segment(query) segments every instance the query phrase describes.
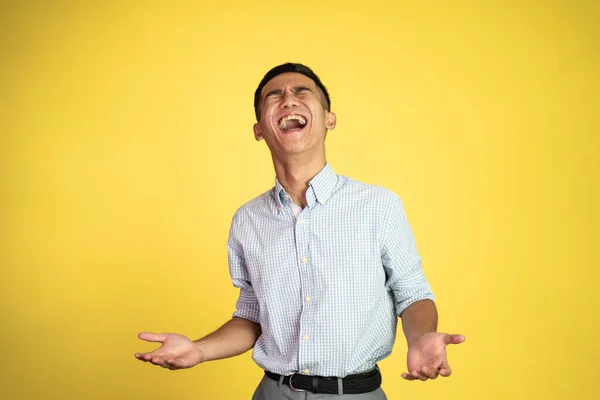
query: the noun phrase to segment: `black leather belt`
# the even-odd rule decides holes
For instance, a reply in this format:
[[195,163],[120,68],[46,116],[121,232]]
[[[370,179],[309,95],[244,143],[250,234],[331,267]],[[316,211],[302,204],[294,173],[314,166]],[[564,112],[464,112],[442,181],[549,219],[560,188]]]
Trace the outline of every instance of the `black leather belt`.
[[[364,373],[349,375],[342,379],[342,392],[340,393],[338,381],[338,377],[325,377],[296,374],[289,376],[284,376],[283,383],[295,391],[309,391],[313,393],[336,394],[357,394],[372,392],[380,387],[382,379],[379,369],[375,369]],[[281,375],[265,371],[266,376],[276,381],[281,380]]]

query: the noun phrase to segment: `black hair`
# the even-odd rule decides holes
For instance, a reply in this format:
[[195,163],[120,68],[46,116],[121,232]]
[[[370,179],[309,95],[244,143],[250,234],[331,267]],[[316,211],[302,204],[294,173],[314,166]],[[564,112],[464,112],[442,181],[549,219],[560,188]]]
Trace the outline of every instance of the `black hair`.
[[303,74],[314,81],[318,89],[320,89],[325,97],[322,101],[323,108],[330,112],[330,99],[327,90],[317,75],[308,67],[299,63],[288,63],[290,62],[276,66],[269,71],[268,71],[259,84],[254,95],[254,108],[257,121],[259,121],[261,116],[260,104],[259,103],[262,90],[269,81],[275,77],[281,74],[290,72]]

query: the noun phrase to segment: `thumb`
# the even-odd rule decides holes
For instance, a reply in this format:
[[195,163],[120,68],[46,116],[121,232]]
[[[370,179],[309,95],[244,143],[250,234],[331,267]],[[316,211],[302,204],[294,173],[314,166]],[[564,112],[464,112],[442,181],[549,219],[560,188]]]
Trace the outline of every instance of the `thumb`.
[[444,338],[444,342],[446,345],[451,344],[459,344],[465,341],[466,340],[464,336],[460,334],[446,334]]
[[167,338],[168,334],[159,334],[148,332],[140,332],[138,335],[139,339],[151,342],[164,342]]

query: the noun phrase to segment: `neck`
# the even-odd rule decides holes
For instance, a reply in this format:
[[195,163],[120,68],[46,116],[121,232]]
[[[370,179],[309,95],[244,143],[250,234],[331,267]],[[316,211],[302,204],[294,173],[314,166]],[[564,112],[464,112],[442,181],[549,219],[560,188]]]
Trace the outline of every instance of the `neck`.
[[313,157],[309,159],[305,159],[299,155],[295,157],[289,157],[284,160],[273,159],[274,166],[277,178],[280,183],[291,197],[295,204],[303,208],[307,205],[306,198],[306,192],[308,188],[308,182],[322,170],[326,164],[325,153],[320,157]]

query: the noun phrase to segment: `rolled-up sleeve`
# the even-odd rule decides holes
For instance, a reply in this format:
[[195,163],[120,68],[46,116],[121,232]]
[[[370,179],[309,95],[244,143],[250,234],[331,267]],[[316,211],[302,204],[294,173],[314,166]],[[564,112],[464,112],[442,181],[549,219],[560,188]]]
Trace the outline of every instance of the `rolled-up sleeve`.
[[236,304],[236,309],[232,317],[238,317],[250,320],[259,323],[259,304],[253,289],[243,256],[243,252],[241,246],[236,238],[236,234],[238,227],[239,220],[236,214],[232,222],[227,246],[230,275],[234,286],[240,289],[239,297]]
[[383,265],[386,271],[388,289],[392,291],[394,296],[396,312],[398,316],[411,304],[417,301],[427,299],[435,301],[434,295],[426,278],[421,265],[421,258],[418,253],[413,233],[408,223],[401,200],[394,194],[392,199],[387,205],[384,215],[382,239],[382,249],[381,256]]

